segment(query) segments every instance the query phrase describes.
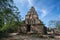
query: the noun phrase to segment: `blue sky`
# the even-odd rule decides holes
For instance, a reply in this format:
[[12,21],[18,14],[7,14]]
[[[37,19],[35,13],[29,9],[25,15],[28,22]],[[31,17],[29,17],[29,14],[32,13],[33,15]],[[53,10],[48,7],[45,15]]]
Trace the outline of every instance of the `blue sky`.
[[34,6],[34,7],[37,12],[39,16],[38,16],[40,20],[42,20],[45,25],[48,26],[49,21],[52,20],[60,20],[60,0],[14,0],[15,5],[17,6],[20,12],[21,17],[24,19],[25,19],[25,16],[31,7]]

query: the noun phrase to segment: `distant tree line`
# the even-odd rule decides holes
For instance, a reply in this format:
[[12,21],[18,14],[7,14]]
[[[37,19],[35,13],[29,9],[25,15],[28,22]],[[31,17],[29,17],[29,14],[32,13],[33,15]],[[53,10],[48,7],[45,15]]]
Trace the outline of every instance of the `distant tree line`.
[[49,22],[49,26],[48,24],[49,28],[49,29],[54,28],[58,29],[59,31],[60,29],[60,20],[52,20],[50,21]]

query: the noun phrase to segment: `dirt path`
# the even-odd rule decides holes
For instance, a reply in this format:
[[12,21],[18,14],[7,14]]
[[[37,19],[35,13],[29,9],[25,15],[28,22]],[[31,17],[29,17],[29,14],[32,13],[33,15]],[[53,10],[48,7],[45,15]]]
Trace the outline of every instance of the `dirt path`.
[[60,40],[60,39],[49,38],[45,38],[33,37],[29,35],[14,35],[16,36],[11,36],[7,38],[0,39],[1,40]]

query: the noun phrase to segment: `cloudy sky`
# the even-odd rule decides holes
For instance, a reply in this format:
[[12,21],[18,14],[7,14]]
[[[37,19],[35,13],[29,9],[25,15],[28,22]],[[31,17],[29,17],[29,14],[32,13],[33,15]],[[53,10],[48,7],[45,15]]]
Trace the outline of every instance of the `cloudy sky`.
[[48,26],[48,22],[51,20],[60,20],[60,0],[14,0],[15,5],[17,6],[20,12],[22,18],[23,18],[24,20],[25,16],[31,7],[34,6],[34,7],[37,12],[39,16],[38,16],[40,20],[42,20],[45,25]]

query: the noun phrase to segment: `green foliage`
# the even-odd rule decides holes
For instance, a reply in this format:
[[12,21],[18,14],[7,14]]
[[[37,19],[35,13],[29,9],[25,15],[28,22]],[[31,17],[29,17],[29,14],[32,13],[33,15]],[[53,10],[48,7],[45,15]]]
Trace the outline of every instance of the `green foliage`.
[[5,24],[1,29],[0,31],[7,32],[17,32],[19,26],[20,28],[22,23],[21,22],[13,21],[10,25],[10,23]]
[[13,29],[13,31],[18,29],[18,26],[22,26],[20,25],[21,23],[20,22],[20,18],[18,17],[20,17],[19,13],[21,12],[18,12],[18,9],[14,4],[13,0],[0,0],[0,31],[5,32],[5,31],[9,32],[7,31],[12,31]]

